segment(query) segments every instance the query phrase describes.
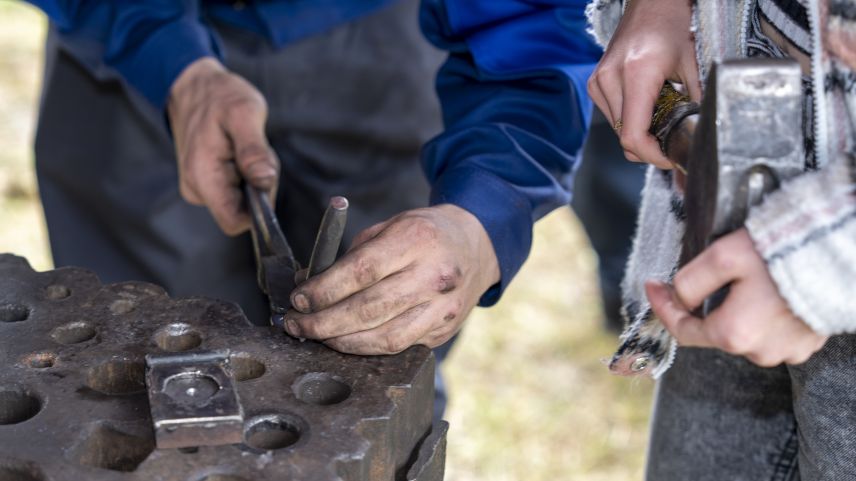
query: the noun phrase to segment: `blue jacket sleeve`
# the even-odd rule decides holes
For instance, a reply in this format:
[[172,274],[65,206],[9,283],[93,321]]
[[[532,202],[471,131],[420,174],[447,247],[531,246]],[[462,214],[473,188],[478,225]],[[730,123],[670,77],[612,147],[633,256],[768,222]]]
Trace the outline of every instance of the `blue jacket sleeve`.
[[423,167],[432,186],[431,204],[450,203],[466,209],[479,219],[491,239],[500,266],[501,280],[481,297],[480,306],[495,304],[530,252],[533,222],[550,211],[569,202],[571,178],[590,118],[591,104],[584,86],[601,52],[585,31],[584,0],[425,0],[421,12],[421,22],[424,33],[436,45],[449,51],[448,59],[438,74],[437,89],[443,109],[446,130],[423,149]]
[[72,54],[93,70],[100,61],[117,71],[124,80],[160,109],[165,107],[171,85],[186,66],[199,58],[218,54],[212,33],[201,20],[198,0],[28,0],[45,12],[71,46]]

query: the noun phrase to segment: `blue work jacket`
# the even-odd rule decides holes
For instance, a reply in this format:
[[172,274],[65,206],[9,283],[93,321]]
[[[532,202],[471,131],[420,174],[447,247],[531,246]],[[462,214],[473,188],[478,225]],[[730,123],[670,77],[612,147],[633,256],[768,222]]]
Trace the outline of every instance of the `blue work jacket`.
[[[569,202],[571,181],[592,110],[584,85],[601,53],[586,31],[585,0],[424,0],[419,17],[423,31],[430,41],[450,54],[437,76],[437,90],[443,110],[445,130],[423,148],[423,168],[432,187],[431,204],[452,203],[469,211],[481,221],[493,244],[501,270],[501,281],[482,296],[480,305],[494,304],[527,257],[531,247],[533,223],[548,212]],[[222,56],[210,21],[215,20],[254,32],[279,47],[379,9],[396,0],[274,0],[241,2],[206,0],[30,0],[48,14],[65,40],[76,44],[74,51],[84,65],[102,64],[115,71],[159,110],[165,108],[170,86],[185,67],[198,58]]]

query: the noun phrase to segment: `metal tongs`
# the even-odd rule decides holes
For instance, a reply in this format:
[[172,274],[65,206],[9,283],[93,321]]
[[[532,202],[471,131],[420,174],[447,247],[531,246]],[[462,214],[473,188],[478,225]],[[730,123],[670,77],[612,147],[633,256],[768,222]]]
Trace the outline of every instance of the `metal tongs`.
[[[251,232],[257,269],[257,280],[260,288],[269,299],[272,325],[282,327],[285,313],[291,306],[290,295],[298,283],[297,274],[301,271],[301,267],[281,229],[268,196],[256,188],[245,182],[243,188],[252,220]],[[348,201],[345,197],[337,196],[332,198],[322,218],[313,248],[305,278],[311,277],[325,270],[335,262],[338,250],[343,236],[347,218]]]

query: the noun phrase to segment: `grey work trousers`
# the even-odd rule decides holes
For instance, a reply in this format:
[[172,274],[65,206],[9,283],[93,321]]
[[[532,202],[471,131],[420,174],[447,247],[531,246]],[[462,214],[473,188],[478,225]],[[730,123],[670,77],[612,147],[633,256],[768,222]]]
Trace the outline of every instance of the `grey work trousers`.
[[[419,165],[420,146],[441,130],[441,116],[432,84],[443,55],[423,38],[418,26],[418,0],[403,0],[356,20],[282,48],[273,48],[259,35],[222,25],[213,25],[222,43],[225,65],[260,89],[270,106],[266,134],[283,165],[276,207],[283,229],[299,261],[306,264],[321,216],[330,196],[345,195],[352,202],[343,246],[347,246],[359,231],[407,209],[425,206],[429,190]],[[189,205],[179,195],[175,154],[163,115],[115,77],[99,78],[98,69],[82,66],[73,44],[52,33],[47,43],[45,80],[35,147],[37,173],[55,265],[77,265],[95,271],[104,283],[138,279],[161,285],[173,296],[206,296],[238,302],[253,323],[267,324],[268,307],[257,286],[249,234],[231,238],[221,233],[206,209]],[[448,348],[438,351],[438,359],[444,356]]]
[[656,481],[856,481],[856,335],[832,336],[825,347],[803,364],[766,369],[758,367],[741,357],[731,356],[712,349],[680,348],[673,366],[658,383],[646,479]]

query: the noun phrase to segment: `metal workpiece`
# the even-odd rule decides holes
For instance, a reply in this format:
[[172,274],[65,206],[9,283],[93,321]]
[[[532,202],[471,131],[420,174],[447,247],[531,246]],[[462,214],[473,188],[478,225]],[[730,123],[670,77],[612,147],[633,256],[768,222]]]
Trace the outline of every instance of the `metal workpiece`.
[[347,220],[348,200],[340,195],[331,198],[320,224],[308,266],[308,277],[315,276],[328,268],[335,262],[344,233]]
[[[104,285],[90,272],[72,267],[37,273],[20,257],[0,254],[0,396],[0,479],[19,481],[120,481],[127,480],[202,481],[300,480],[315,481],[439,481],[443,477],[446,424],[432,425],[434,360],[429,348],[415,347],[394,356],[359,357],[337,353],[320,344],[295,340],[273,328],[252,326],[235,304],[199,298],[170,299],[158,286],[136,282]],[[206,440],[198,431],[185,431],[186,438],[203,439],[198,446],[160,450],[156,445],[171,442],[154,427],[171,420],[188,429],[194,426],[181,416],[181,405],[198,414],[198,407],[216,399],[223,401],[220,420],[234,420],[234,398],[244,416],[238,430],[217,431]],[[209,446],[220,437],[235,436],[235,444]],[[164,403],[150,404],[149,394],[165,399]],[[230,374],[235,398],[228,397]],[[150,386],[159,392],[147,393],[147,377]]]
[[[234,444],[242,442],[244,417],[230,365],[230,350],[191,352],[184,354],[146,355],[147,374],[146,383],[157,448],[187,448],[208,445]],[[167,325],[166,329],[180,335],[186,328]]]

